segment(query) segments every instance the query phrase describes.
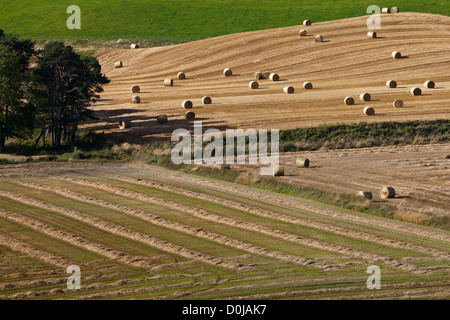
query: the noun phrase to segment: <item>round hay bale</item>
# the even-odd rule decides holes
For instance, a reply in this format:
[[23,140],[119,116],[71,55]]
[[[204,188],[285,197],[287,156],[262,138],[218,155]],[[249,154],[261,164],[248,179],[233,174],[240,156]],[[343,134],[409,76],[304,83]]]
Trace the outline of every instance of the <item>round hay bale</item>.
[[344,100],[345,104],[348,105],[354,105],[355,101],[353,97],[349,96],[347,96]]
[[140,86],[138,85],[133,85],[131,89],[132,93],[140,93]]
[[370,101],[371,99],[371,95],[368,93],[362,93],[360,96],[360,100],[363,101]]
[[136,95],[131,97],[131,102],[133,103],[137,103],[138,105],[141,101],[140,97]]
[[393,107],[396,108],[400,108],[404,106],[404,104],[403,100],[398,99],[393,102]]
[[303,88],[306,89],[313,89],[313,86],[311,82],[307,81],[303,83]]
[[188,120],[194,120],[195,118],[195,113],[191,111],[189,111],[185,113],[185,118]]
[[278,74],[274,73],[271,73],[269,77],[271,79],[269,80],[275,81],[279,81],[280,78]]
[[382,13],[385,14],[389,14],[390,12],[390,8],[382,8]]
[[294,87],[290,86],[287,86],[283,88],[283,92],[287,94],[293,94],[294,92]]
[[400,11],[399,12],[399,7],[395,6],[396,7],[392,7],[390,11],[392,12],[390,13],[399,13]]
[[368,38],[377,38],[377,33],[373,31],[371,31],[367,33]]
[[299,168],[308,168],[310,164],[310,163],[309,159],[305,158],[300,158],[296,160],[296,167]]
[[173,79],[165,79],[164,82],[164,86],[173,86]]
[[119,68],[123,67],[122,61],[118,61],[116,62],[115,62],[114,66],[115,68]]
[[303,25],[308,26],[310,26],[312,24],[311,20],[307,19],[303,21]]
[[130,48],[133,49],[138,49],[139,47],[139,45],[137,44],[131,44]]
[[404,104],[403,100],[398,99],[393,102],[393,107],[396,108],[400,108],[404,106]]
[[397,82],[393,80],[390,80],[386,82],[386,86],[389,88],[396,88],[397,86]]
[[193,107],[193,105],[192,101],[188,100],[186,100],[182,102],[182,107],[186,109],[189,109]]
[[318,43],[319,42],[323,42],[324,39],[322,35],[317,35],[315,38],[315,42]]
[[394,188],[389,186],[385,187],[383,187],[380,191],[380,197],[384,199],[389,198],[394,198],[396,193]]
[[263,75],[263,73],[261,72],[255,72],[254,77],[255,80],[260,80],[264,78]]
[[159,115],[158,114],[157,119],[158,124],[163,124],[168,122],[168,118],[166,114],[161,114],[163,115]]
[[372,200],[373,198],[372,192],[366,191],[360,191],[357,193],[357,197],[358,196],[362,197],[368,200]]
[[204,96],[202,99],[202,103],[206,105],[206,104],[210,104],[212,103],[212,99],[208,96]]
[[180,80],[182,80],[186,79],[186,76],[184,72],[180,72],[177,74],[177,78]]
[[301,36],[302,37],[307,35],[307,31],[303,29],[299,31],[299,36]]
[[285,171],[283,166],[279,166],[278,169],[274,168],[273,171],[273,176],[283,176],[285,175]]
[[422,92],[420,88],[414,87],[416,88],[412,88],[411,91],[410,91],[413,96],[416,96],[421,95]]
[[400,52],[398,51],[393,51],[392,53],[392,57],[395,59],[400,59],[402,56]]
[[435,88],[435,82],[430,80],[429,80],[424,83],[424,84],[426,88]]
[[365,107],[364,110],[364,114],[368,116],[370,116],[375,115],[375,111],[372,107],[368,106],[369,107]]
[[124,120],[126,121],[120,121],[119,124],[119,129],[122,130],[127,129],[125,128],[130,128],[131,126],[131,121]]
[[254,81],[252,81],[249,83],[249,87],[252,89],[258,89],[259,87],[259,86],[258,82]]
[[271,72],[269,71],[264,71],[263,73],[262,71],[263,77],[264,79],[268,79],[270,76]]
[[229,68],[225,68],[223,72],[224,76],[229,77],[227,76],[232,76],[233,74],[232,70]]

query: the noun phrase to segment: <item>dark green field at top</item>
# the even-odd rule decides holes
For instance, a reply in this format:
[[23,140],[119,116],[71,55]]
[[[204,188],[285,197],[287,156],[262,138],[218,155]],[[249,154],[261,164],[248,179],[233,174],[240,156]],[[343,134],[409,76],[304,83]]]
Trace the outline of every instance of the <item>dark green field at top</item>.
[[[314,22],[326,21],[365,15],[368,6],[375,5],[382,7],[398,6],[402,12],[419,12],[450,15],[449,0],[418,1],[414,0],[377,1],[373,0],[323,0],[319,1],[281,0],[124,0],[0,0],[0,28],[9,33],[17,33],[24,37],[39,39],[92,39],[99,40],[130,39],[151,39],[156,41],[183,42],[234,33],[287,26],[300,25],[304,19],[310,19]],[[81,10],[81,30],[69,30],[65,24],[69,16],[66,12],[69,5],[78,5]]]

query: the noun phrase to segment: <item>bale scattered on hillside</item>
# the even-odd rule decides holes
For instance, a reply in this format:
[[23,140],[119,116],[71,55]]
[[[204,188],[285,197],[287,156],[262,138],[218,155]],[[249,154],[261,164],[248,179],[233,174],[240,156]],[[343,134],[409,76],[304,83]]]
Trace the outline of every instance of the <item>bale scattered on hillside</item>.
[[182,80],[186,79],[186,76],[184,72],[180,72],[177,74],[177,78],[180,80]]
[[269,77],[271,79],[269,80],[275,81],[279,81],[280,78],[278,74],[274,73],[271,73]]
[[413,96],[416,96],[421,95],[422,92],[420,88],[414,87],[416,88],[412,88],[411,91],[410,91]]
[[372,107],[368,106],[369,107],[365,107],[364,110],[364,114],[368,116],[370,116],[375,115],[375,111]]
[[114,67],[117,68],[121,68],[123,65],[121,61],[117,61],[116,63],[115,61]]
[[193,105],[192,101],[188,100],[186,100],[182,102],[182,107],[186,109],[189,109],[193,107]]
[[395,59],[400,59],[402,56],[400,52],[399,51],[396,51],[392,52],[392,57]]
[[303,85],[304,89],[312,89],[313,87],[312,83],[308,81],[304,82]]
[[191,111],[189,111],[185,113],[185,118],[188,120],[194,120],[195,118],[195,113]]
[[254,81],[252,81],[249,83],[249,87],[252,89],[258,89],[259,87],[259,86],[258,82]]
[[166,114],[162,114],[164,115],[158,115],[157,117],[157,121],[159,124],[163,124],[168,122],[168,118]]
[[400,108],[404,106],[404,104],[403,100],[398,99],[393,102],[393,107],[396,108]]
[[396,6],[391,8],[391,13],[399,13],[400,12],[399,7]]
[[290,86],[287,86],[283,88],[283,92],[289,94],[293,94],[294,92],[294,87]]
[[129,121],[120,121],[119,124],[119,129],[122,130],[127,129],[125,128],[130,128],[131,126],[131,122]]
[[393,80],[390,80],[386,82],[386,86],[389,88],[396,88],[397,86],[397,82]]
[[204,96],[202,99],[202,103],[206,105],[206,104],[210,104],[212,103],[212,99],[208,96]]
[[310,26],[312,24],[311,20],[307,19],[303,21],[303,25],[308,26]]
[[347,96],[344,100],[345,104],[348,105],[353,105],[355,102],[354,98],[350,96]]
[[390,13],[390,8],[382,8],[382,12],[383,14],[387,14]]
[[360,100],[363,101],[370,101],[371,99],[371,95],[368,93],[362,93],[360,96]]
[[368,38],[377,38],[377,33],[373,31],[371,31],[367,33]]
[[130,48],[133,49],[138,49],[139,47],[139,45],[137,44],[131,44]]
[[173,79],[165,79],[164,82],[164,86],[173,86]]
[[270,76],[271,72],[269,71],[264,71],[263,73],[262,71],[263,77],[264,79],[268,79]]
[[278,169],[274,168],[273,171],[273,176],[284,176],[285,174],[284,168],[283,166],[279,166]]
[[134,103],[140,103],[141,101],[140,97],[136,95],[137,96],[132,96],[131,98],[131,102]]
[[224,76],[229,77],[227,76],[232,76],[233,74],[232,70],[229,68],[225,68],[223,72]]
[[140,86],[138,85],[133,85],[131,89],[132,93],[140,93]]
[[394,198],[396,193],[394,188],[392,187],[386,186],[388,187],[384,187],[380,190],[380,194],[381,198],[385,199],[386,198]]
[[370,200],[374,199],[373,198],[372,192],[366,191],[359,191],[357,194],[358,196],[363,197],[366,199]]
[[259,80],[264,79],[263,73],[261,72],[255,72],[254,77],[255,80]]
[[317,35],[315,38],[315,42],[318,43],[319,42],[323,42],[324,39],[322,35]]
[[303,29],[299,31],[299,36],[302,36],[300,37],[305,36],[307,35],[307,31]]
[[300,158],[296,160],[296,167],[299,168],[308,168],[310,164],[310,163],[309,159],[305,158]]
[[424,83],[424,84],[426,88],[435,88],[435,82],[430,80],[429,80]]

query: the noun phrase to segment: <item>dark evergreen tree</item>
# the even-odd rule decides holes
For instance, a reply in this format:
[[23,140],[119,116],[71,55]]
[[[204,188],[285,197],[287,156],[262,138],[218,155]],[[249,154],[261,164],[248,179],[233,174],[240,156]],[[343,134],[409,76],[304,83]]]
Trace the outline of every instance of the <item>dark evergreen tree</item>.
[[80,122],[93,117],[93,111],[87,107],[99,98],[98,93],[103,91],[102,85],[110,82],[101,72],[101,67],[97,59],[92,56],[81,56],[75,52],[71,46],[66,46],[61,42],[52,42],[47,44],[38,60],[38,65],[33,74],[32,103],[38,107],[38,117],[43,134],[46,130],[51,133],[52,141],[52,147],[57,148],[61,146],[62,142],[67,142],[70,146],[73,142]]

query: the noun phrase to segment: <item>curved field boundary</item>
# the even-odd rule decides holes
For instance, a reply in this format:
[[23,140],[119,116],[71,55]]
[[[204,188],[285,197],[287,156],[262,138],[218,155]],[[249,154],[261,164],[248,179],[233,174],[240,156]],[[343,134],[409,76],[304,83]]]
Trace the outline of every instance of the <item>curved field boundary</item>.
[[[286,222],[315,228],[321,230],[325,230],[354,238],[363,239],[369,241],[383,244],[387,246],[404,249],[408,249],[443,258],[449,258],[450,254],[434,249],[426,248],[408,243],[395,241],[383,238],[383,237],[371,235],[356,231],[351,231],[341,228],[325,224],[312,221],[308,221],[258,208],[255,208],[248,205],[217,197],[189,191],[179,188],[152,182],[129,178],[115,177],[117,179],[125,182],[143,185],[168,191],[183,194],[187,196],[196,198],[228,206],[235,209],[264,217],[273,218]],[[314,246],[319,245],[320,242],[312,240],[308,240],[302,239],[308,241],[309,245]],[[358,254],[358,249],[353,252],[342,252],[349,254]],[[339,250],[339,246],[335,246],[332,250]],[[375,255],[373,255],[372,259],[376,259]]]
[[59,213],[69,217],[86,223],[105,231],[147,244],[160,250],[185,257],[186,258],[196,260],[217,266],[221,266],[233,269],[240,269],[244,266],[223,259],[205,254],[163,241],[152,236],[137,232],[127,228],[113,224],[77,211],[70,209],[61,207],[31,198],[6,191],[2,191],[1,197],[7,197],[13,200],[23,203]]
[[36,258],[48,263],[65,269],[71,265],[73,265],[73,263],[66,259],[62,257],[60,257],[48,252],[40,250],[14,238],[0,234],[0,244],[14,251],[22,252],[31,257]]
[[[309,266],[313,266],[324,269],[331,269],[339,266],[334,265],[328,265],[309,258],[302,258],[275,251],[262,247],[246,243],[230,237],[182,224],[178,222],[170,221],[156,215],[151,214],[144,211],[127,207],[86,196],[61,188],[46,186],[24,181],[17,182],[24,186],[41,190],[50,191],[69,198],[97,205],[118,211],[122,213],[134,216],[142,219],[155,225],[161,226],[189,234],[235,248],[255,254],[262,255],[277,259]],[[328,250],[334,250],[334,248],[328,248]]]
[[[163,200],[155,197],[120,188],[107,184],[80,179],[68,178],[58,178],[60,179],[81,185],[93,187],[120,195],[150,203],[162,205],[174,209],[190,213],[200,218],[240,228],[245,230],[254,231],[283,239],[284,240],[312,246],[331,251],[336,251],[340,253],[356,256],[374,261],[378,261],[384,263],[409,271],[416,272],[425,272],[425,269],[390,258],[380,256],[375,254],[367,253],[354,249],[340,247],[335,245],[322,243],[318,241],[306,240],[298,236],[294,235],[275,229],[261,226],[254,224],[223,217],[210,213],[205,210],[192,207],[182,204],[167,200]],[[271,214],[265,215],[259,214],[260,216],[278,219],[278,214]],[[313,259],[308,259],[308,264],[316,263]],[[290,223],[290,221],[283,220]]]
[[291,199],[285,198],[275,195],[269,195],[265,193],[252,191],[247,189],[239,188],[234,186],[230,186],[217,182],[199,178],[192,178],[184,175],[174,174],[168,172],[160,173],[155,170],[151,173],[160,178],[167,179],[169,175],[180,181],[183,181],[209,187],[216,190],[229,193],[235,193],[254,199],[254,198],[263,199],[272,203],[276,203],[280,205],[314,213],[317,214],[350,221],[354,221],[360,223],[372,225],[398,231],[402,232],[408,235],[412,234],[418,236],[443,241],[450,242],[450,236],[448,236],[419,229],[412,226],[402,225],[376,219],[371,219],[364,217],[333,211],[329,209],[315,207],[311,205],[298,202]]
[[94,252],[109,258],[135,267],[153,269],[156,265],[145,261],[141,258],[135,257],[104,246],[100,244],[92,242],[74,234],[67,233],[52,227],[44,223],[34,219],[1,209],[0,210],[0,216],[10,220],[27,226],[35,230],[46,234],[57,239],[62,240],[71,244],[89,251]]

